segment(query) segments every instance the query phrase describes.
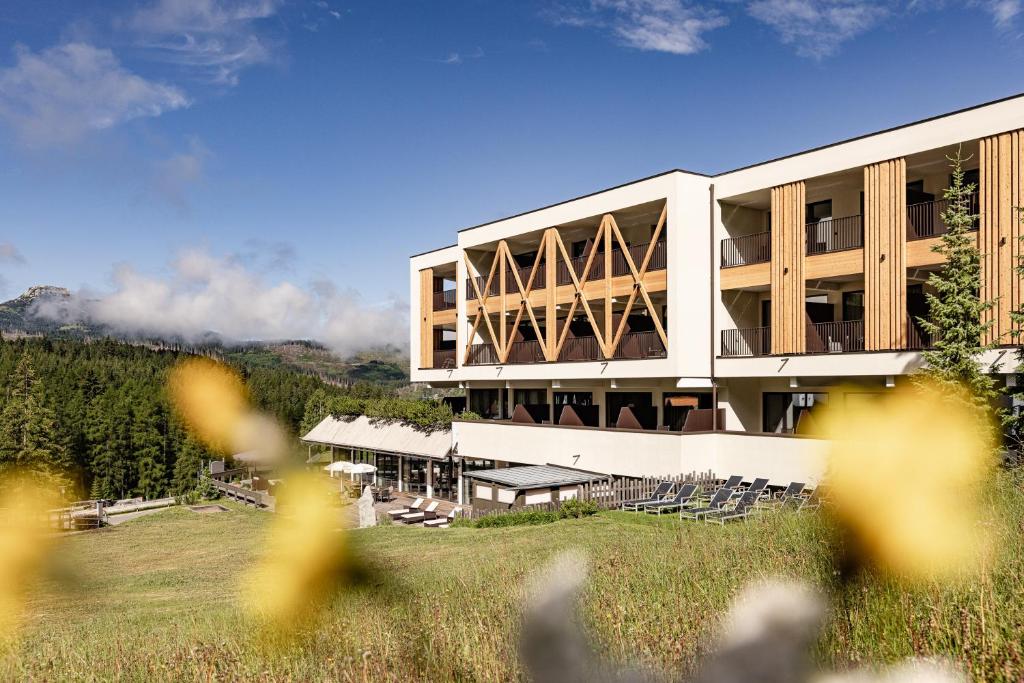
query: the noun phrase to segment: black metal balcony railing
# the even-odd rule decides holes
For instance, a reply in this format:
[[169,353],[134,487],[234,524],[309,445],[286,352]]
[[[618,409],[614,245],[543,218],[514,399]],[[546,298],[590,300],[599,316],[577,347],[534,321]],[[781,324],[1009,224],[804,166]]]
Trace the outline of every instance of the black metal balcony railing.
[[[941,217],[947,211],[949,204],[948,200],[943,199],[907,206],[907,240],[926,239],[948,233],[948,228]],[[969,212],[974,215],[979,214],[980,205],[978,193],[973,193],[968,197]],[[979,226],[976,218],[972,229],[977,229]]]
[[833,218],[806,224],[806,251],[807,255],[827,253],[864,247],[863,219],[861,215]]
[[771,232],[766,232],[759,233],[731,238],[723,239],[721,243],[721,264],[722,268],[769,262],[771,257]]
[[[666,349],[656,331],[646,331],[624,334],[613,356],[614,360],[640,360],[666,357]],[[595,336],[583,336],[566,339],[558,358],[558,362],[585,361],[595,361],[604,360],[604,355]],[[543,347],[540,341],[532,340],[512,343],[506,364],[533,364],[545,362]],[[500,364],[500,360],[492,345],[487,343],[472,344],[468,365]]]
[[511,344],[510,351],[506,362],[509,364],[524,364],[541,363],[545,361],[544,352],[541,342],[537,340],[532,340],[528,341],[518,341]]
[[440,311],[452,309],[456,307],[456,290],[449,290],[434,292],[433,299],[433,307],[435,311]]
[[432,367],[435,369],[450,369],[456,367],[456,352],[453,348],[448,350],[435,350],[433,353],[433,363]]
[[721,356],[726,357],[754,357],[771,355],[771,331],[769,327],[757,327],[742,329],[730,329],[721,331]]
[[835,353],[865,351],[864,324],[863,320],[808,324],[806,328],[806,353]]

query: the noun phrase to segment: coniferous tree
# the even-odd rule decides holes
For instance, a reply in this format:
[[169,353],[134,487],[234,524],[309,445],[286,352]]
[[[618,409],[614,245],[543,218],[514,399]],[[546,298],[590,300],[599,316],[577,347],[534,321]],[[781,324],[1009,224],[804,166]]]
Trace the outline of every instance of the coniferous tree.
[[5,471],[19,470],[26,473],[57,478],[66,464],[64,449],[57,436],[57,428],[53,412],[46,403],[43,385],[38,381],[30,356],[26,353],[21,358],[15,371],[9,395],[0,417],[0,468]]
[[926,365],[920,376],[929,382],[955,396],[962,396],[966,388],[966,402],[986,417],[990,417],[1000,396],[991,377],[986,374],[979,365],[981,354],[993,345],[983,339],[992,323],[983,323],[983,314],[994,306],[993,301],[983,301],[980,296],[981,270],[981,253],[970,233],[979,217],[971,212],[971,196],[977,188],[972,184],[965,184],[964,159],[959,151],[950,158],[953,181],[943,194],[948,203],[941,217],[948,230],[932,250],[944,258],[944,266],[930,274],[928,283],[933,291],[926,294],[929,318],[917,320],[932,339],[933,348],[922,352]]

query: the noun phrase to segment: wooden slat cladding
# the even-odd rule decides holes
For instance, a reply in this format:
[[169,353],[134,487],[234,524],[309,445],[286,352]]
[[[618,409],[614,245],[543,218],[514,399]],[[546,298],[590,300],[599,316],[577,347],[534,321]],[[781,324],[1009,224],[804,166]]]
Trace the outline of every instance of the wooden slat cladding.
[[865,339],[865,350],[905,349],[906,289],[906,160],[901,158],[869,165],[864,168],[864,221]]
[[428,268],[420,271],[420,308],[421,318],[419,367],[423,369],[432,368],[433,362],[433,268]]
[[805,327],[805,285],[804,272],[805,250],[805,185],[802,181],[773,188],[771,192],[771,247],[772,251],[771,270],[771,333],[773,354],[789,354],[804,353],[806,344]]
[[1021,280],[1015,269],[1019,262],[1021,227],[1017,207],[1024,205],[1024,182],[1022,164],[1024,160],[1024,131],[1019,130],[981,139],[979,152],[980,166],[979,210],[980,216],[979,246],[982,254],[982,299],[995,301],[995,306],[983,314],[983,321],[991,324],[984,341],[1006,344],[1013,341],[1011,334],[1013,326],[1010,314],[1019,308],[1021,303]]

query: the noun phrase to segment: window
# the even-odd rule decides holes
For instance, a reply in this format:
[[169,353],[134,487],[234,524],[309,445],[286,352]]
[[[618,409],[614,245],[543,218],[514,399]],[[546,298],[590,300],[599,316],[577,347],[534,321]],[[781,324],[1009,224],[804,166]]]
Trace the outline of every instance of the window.
[[515,405],[542,405],[547,403],[546,389],[515,389],[513,395]]
[[832,218],[832,199],[806,204],[806,223],[814,223]]
[[802,419],[807,419],[813,409],[827,403],[829,394],[823,393],[779,392],[763,392],[763,432],[772,433],[792,434],[797,430]]
[[593,401],[593,396],[591,392],[553,392],[553,399],[554,405],[559,406],[567,405],[588,406],[592,405]]
[[770,298],[765,300],[761,301],[761,305],[760,316],[761,314],[760,325],[763,327],[771,327],[771,302]]
[[861,289],[860,291],[853,291],[843,292],[842,297],[842,321],[855,321],[864,320],[864,293]]
[[501,408],[501,390],[497,389],[474,389],[469,391],[469,405],[471,411],[480,415],[486,419],[501,419],[503,415]]

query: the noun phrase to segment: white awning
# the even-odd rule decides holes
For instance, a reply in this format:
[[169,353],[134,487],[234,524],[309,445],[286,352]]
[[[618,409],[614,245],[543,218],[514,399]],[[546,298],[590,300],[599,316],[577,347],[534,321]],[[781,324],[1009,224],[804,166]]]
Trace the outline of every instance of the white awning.
[[381,421],[375,422],[364,416],[343,419],[327,417],[301,438],[306,442],[349,448],[363,449],[387,453],[442,459],[447,458],[452,449],[452,436],[450,430],[439,430],[428,433],[397,422],[388,423]]

